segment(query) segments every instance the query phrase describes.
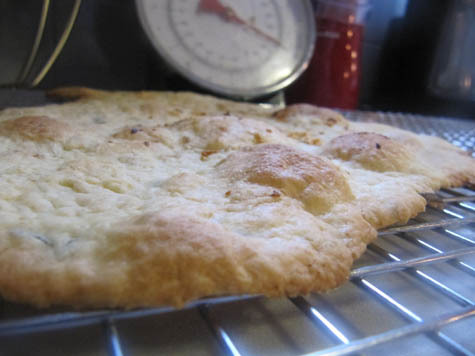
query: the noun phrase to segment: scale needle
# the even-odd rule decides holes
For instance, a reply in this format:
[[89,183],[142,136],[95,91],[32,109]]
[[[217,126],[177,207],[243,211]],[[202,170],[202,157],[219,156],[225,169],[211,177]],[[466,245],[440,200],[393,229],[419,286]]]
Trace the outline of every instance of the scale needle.
[[281,42],[274,37],[266,33],[251,23],[246,21],[236,14],[236,13],[231,7],[223,5],[220,0],[200,0],[197,8],[197,12],[205,12],[217,15],[224,20],[224,21],[241,25],[278,46],[281,46]]

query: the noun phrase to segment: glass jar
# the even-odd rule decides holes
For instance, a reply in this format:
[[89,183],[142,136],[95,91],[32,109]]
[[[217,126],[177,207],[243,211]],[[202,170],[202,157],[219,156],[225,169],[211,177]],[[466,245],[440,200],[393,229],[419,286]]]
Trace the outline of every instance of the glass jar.
[[358,104],[359,86],[361,71],[361,61],[362,43],[365,21],[370,7],[369,0],[320,0],[316,3],[315,10],[317,29],[317,38],[313,56],[308,68],[288,94],[288,102],[305,102],[322,106],[349,109],[355,109]]
[[439,97],[448,99],[469,100],[475,101],[475,0],[456,0],[451,3],[451,7],[448,13],[446,22],[443,28],[438,48],[436,52],[435,59],[430,78],[429,87],[430,91],[435,95]]

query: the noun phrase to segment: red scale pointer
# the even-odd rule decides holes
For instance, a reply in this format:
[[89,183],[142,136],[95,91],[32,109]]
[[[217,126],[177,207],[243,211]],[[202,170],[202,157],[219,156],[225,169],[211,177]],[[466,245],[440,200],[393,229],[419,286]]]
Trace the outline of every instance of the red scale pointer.
[[281,45],[280,41],[264,32],[250,23],[244,20],[236,14],[236,13],[231,7],[223,5],[220,0],[200,0],[197,8],[197,12],[205,12],[216,15],[223,19],[224,21],[241,25],[257,34],[262,37],[270,41],[279,46]]

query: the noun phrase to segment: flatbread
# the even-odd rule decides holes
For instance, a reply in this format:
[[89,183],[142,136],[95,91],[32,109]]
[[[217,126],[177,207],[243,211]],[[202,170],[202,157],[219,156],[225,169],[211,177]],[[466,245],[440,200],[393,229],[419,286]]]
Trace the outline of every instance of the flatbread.
[[168,305],[181,306],[188,301],[207,296],[237,294],[262,294],[268,296],[294,296],[336,288],[347,279],[353,262],[376,237],[376,229],[396,223],[403,223],[425,209],[426,200],[418,193],[475,182],[475,162],[467,154],[438,138],[418,135],[388,126],[350,122],[334,111],[307,105],[296,105],[281,109],[235,102],[189,93],[151,92],[110,92],[81,88],[62,88],[50,94],[76,101],[39,107],[6,109],[0,112],[0,293],[5,299],[46,307],[52,305],[71,305],[75,307],[134,307]]

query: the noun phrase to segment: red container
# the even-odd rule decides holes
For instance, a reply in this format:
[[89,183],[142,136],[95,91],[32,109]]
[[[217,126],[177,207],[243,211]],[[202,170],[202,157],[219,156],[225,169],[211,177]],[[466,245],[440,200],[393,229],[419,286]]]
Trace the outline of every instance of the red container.
[[306,102],[322,106],[349,109],[354,109],[358,106],[359,85],[361,70],[361,52],[365,18],[370,7],[368,1],[346,0],[319,0],[316,7],[317,37],[314,54],[307,70],[294,86],[288,91],[288,102]]

